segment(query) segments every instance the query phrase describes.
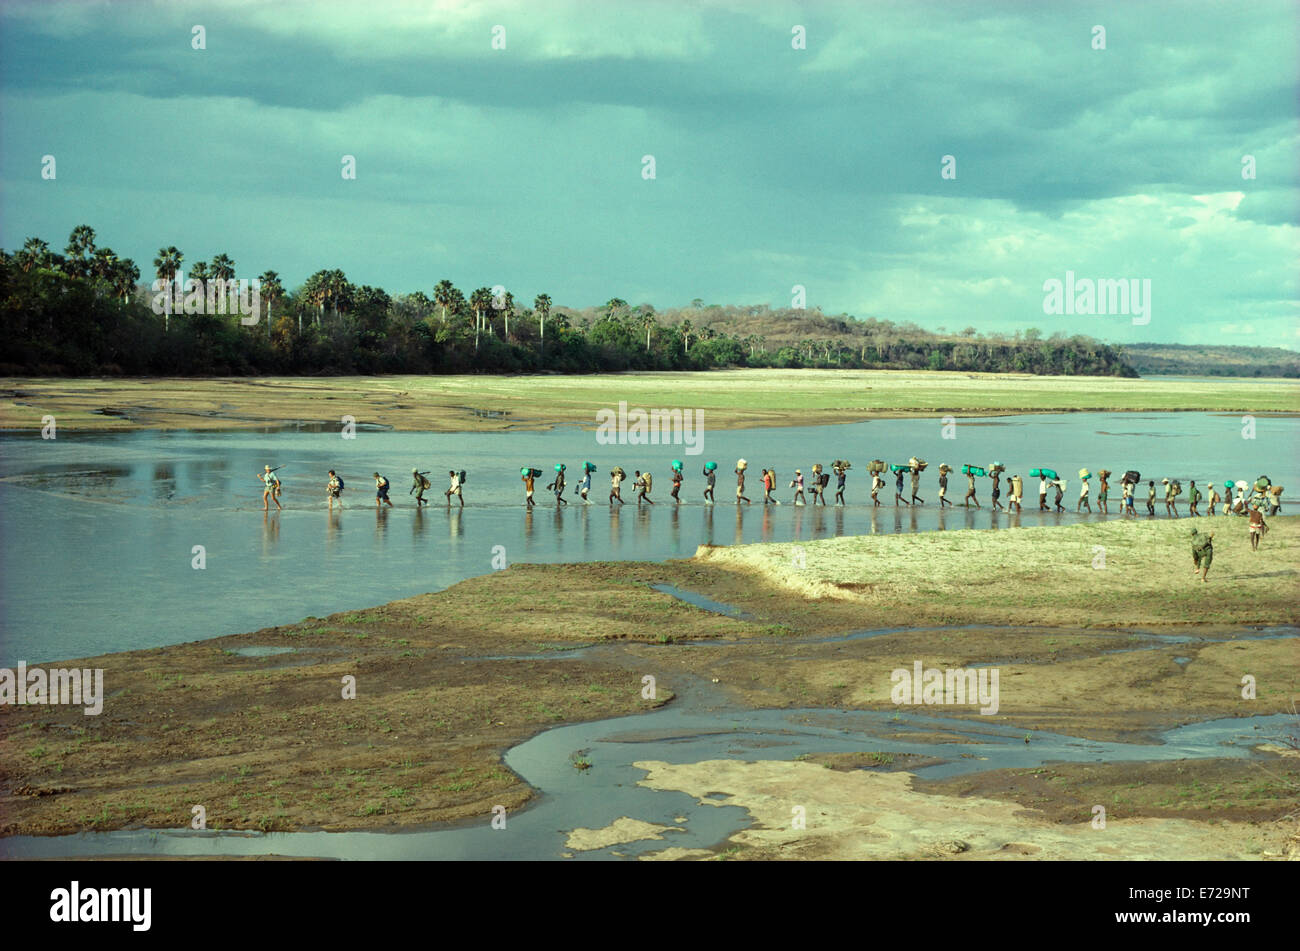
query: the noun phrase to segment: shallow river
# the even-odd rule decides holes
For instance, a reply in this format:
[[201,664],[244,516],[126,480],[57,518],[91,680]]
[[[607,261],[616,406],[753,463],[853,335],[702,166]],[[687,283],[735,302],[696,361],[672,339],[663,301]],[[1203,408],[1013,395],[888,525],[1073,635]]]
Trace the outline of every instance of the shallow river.
[[[699,545],[820,538],[834,535],[1061,524],[1105,516],[1040,514],[1029,468],[1047,464],[1069,480],[1066,502],[1073,509],[1080,467],[1140,470],[1145,478],[1250,479],[1267,472],[1277,484],[1300,486],[1300,419],[1259,417],[1254,439],[1243,439],[1240,415],[1186,414],[1059,414],[960,420],[947,440],[938,419],[899,419],[835,426],[705,432],[702,455],[687,456],[682,446],[600,446],[587,430],[462,434],[360,432],[350,441],[335,434],[292,431],[205,434],[192,432],[0,437],[0,664],[36,663],[201,639],[355,609],[442,588],[493,569],[494,554],[510,563],[689,558]],[[988,510],[989,479],[977,480],[983,511],[937,508],[937,463],[987,465],[995,458],[1026,477],[1026,510],[1016,518]],[[922,480],[923,508],[894,507],[892,479],[881,493],[883,508],[870,508],[865,463],[874,457],[901,462],[914,453],[932,463]],[[792,470],[839,457],[852,460],[844,508],[791,506]],[[560,509],[542,488],[557,461],[567,463],[571,487],[584,459],[598,465],[591,505]],[[653,469],[657,505],[638,510],[625,484],[623,510],[606,507],[610,466]],[[284,512],[263,516],[258,474],[263,464],[282,465]],[[433,471],[435,504],[418,513],[406,491],[413,466]],[[468,469],[465,509],[442,505],[446,469]],[[525,513],[518,471],[523,464],[544,469],[535,512]],[[346,479],[346,510],[327,513],[323,486],[332,467]],[[733,465],[740,456],[750,459],[749,507],[735,507]],[[376,512],[371,474],[377,469],[390,478],[396,508]],[[672,457],[685,460],[684,506],[670,505],[668,473]],[[719,462],[716,507],[701,504],[703,461]],[[764,508],[758,469],[777,469],[779,508]],[[948,494],[960,502],[966,479],[955,473]],[[194,546],[203,546],[204,570],[194,568]],[[1112,489],[1111,517],[1117,517],[1118,489]]]

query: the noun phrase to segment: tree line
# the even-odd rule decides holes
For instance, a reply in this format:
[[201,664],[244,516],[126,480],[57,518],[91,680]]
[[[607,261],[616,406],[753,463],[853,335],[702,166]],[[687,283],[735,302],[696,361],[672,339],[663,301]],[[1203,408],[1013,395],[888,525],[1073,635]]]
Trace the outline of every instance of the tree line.
[[[1123,376],[1137,376],[1119,349],[1082,335],[1044,337],[1036,329],[1009,336],[978,334],[972,326],[953,334],[929,332],[909,323],[824,315],[818,310],[706,305],[701,301],[662,312],[615,297],[598,307],[557,307],[545,292],[526,304],[501,287],[478,287],[467,294],[445,278],[429,289],[393,296],[380,287],[352,283],[341,269],[321,269],[296,288],[287,289],[274,270],[261,273],[257,320],[245,326],[235,312],[178,313],[187,293],[211,301],[213,288],[235,279],[236,263],[224,253],[186,265],[185,253],[174,246],[160,247],[145,285],[138,265],[97,244],[94,229],[79,224],[61,254],[34,236],[13,254],[0,248],[0,294],[7,323],[0,372],[10,375],[192,375],[588,372],[635,370],[703,370],[725,367],[920,369]],[[162,314],[153,278],[175,288],[176,310]]]

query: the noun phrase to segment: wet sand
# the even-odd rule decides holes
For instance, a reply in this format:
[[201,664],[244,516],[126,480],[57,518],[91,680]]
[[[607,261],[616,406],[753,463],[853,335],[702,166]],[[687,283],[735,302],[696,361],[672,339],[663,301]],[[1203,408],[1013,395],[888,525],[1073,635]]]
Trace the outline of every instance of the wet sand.
[[[1242,623],[1178,624],[1172,619],[1214,614],[1265,624],[1295,624],[1296,528],[1279,518],[1264,551],[1255,556],[1224,546],[1207,587],[1180,570],[1168,592],[1139,584],[1115,606],[1110,626],[1082,628],[1035,607],[1036,624],[1018,622],[1029,598],[1086,599],[1067,576],[1031,589],[1004,583],[994,601],[977,585],[943,594],[949,623],[1002,626],[934,627],[915,615],[908,626],[870,636],[836,639],[854,630],[883,627],[912,608],[797,595],[778,575],[709,557],[659,564],[518,565],[429,595],[226,638],[95,658],[76,665],[104,668],[107,697],[101,717],[65,707],[0,706],[0,833],[19,834],[188,826],[193,803],[207,804],[210,829],[397,831],[488,815],[494,804],[517,810],[534,792],[501,759],[507,749],[552,726],[651,710],[694,681],[710,683],[737,708],[893,709],[890,672],[897,667],[996,664],[1002,680],[1000,707],[991,724],[1147,744],[1171,726],[1213,718],[1289,712],[1300,689],[1300,657],[1294,632],[1262,631]],[[1265,838],[1203,833],[1196,817],[1138,829],[1122,848],[1153,857],[1172,854],[1160,843],[1182,841],[1189,854],[1262,856],[1284,839],[1298,776],[1293,764],[1265,775],[1254,762],[1195,761],[1189,771],[1218,770],[1216,783],[1188,784],[1180,799],[1191,810],[1220,803],[1203,823],[1228,820],[1267,825]],[[952,808],[986,830],[1016,818],[1024,786],[1012,770],[981,774],[978,788],[911,786],[906,767],[870,791],[921,817]],[[869,758],[847,770],[804,764],[653,767],[652,781],[691,791],[699,784],[726,793],[767,823],[759,797],[803,781],[805,768],[850,775],[878,766]],[[788,847],[780,837],[749,837],[722,848],[807,857],[929,854],[929,837],[878,846],[863,844]],[[976,855],[1084,855],[1100,841],[1071,833],[1034,838],[1038,850],[1003,852],[990,831],[969,842]],[[1128,764],[1084,783],[1094,801],[1110,803],[1159,764]],[[742,609],[751,620],[721,616],[652,588],[666,583]],[[1133,537],[1112,539],[1109,556],[1117,565],[1147,549],[1148,540],[1132,525]],[[1226,776],[1251,786],[1253,806],[1222,806]],[[1123,819],[1166,819],[1168,811],[1153,800],[1126,807]],[[863,795],[863,786],[820,784],[828,806]],[[1010,565],[1018,533],[997,533],[991,555]],[[978,704],[945,707],[944,715],[981,721]],[[1243,700],[1239,683],[1244,672],[1258,678],[1257,699]],[[640,693],[647,670],[659,679],[655,700]],[[357,699],[342,700],[340,683],[354,675]],[[843,813],[838,820],[856,828],[871,817]],[[973,792],[995,804],[953,805]],[[1137,629],[1151,616],[1164,620],[1148,633]],[[905,574],[889,582],[906,593]]]

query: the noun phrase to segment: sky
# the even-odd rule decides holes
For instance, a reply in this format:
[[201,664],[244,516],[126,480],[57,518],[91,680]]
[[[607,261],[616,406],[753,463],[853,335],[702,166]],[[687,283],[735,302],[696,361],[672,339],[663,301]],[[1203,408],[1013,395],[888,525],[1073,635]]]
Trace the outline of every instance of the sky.
[[[275,269],[290,288],[321,268],[341,268],[353,283],[428,294],[445,277],[463,289],[502,284],[525,304],[544,291],[560,306],[587,307],[617,297],[662,308],[707,303],[790,307],[800,286],[809,308],[956,330],[1086,333],[1110,342],[1227,343],[1300,349],[1300,123],[1300,6],[1293,3],[1119,2],[696,2],[537,0],[530,2],[70,2],[0,3],[0,245],[11,252],[35,234],[60,250],[79,223],[150,276],[159,247],[177,245],[190,263],[229,253],[241,278]],[[1044,313],[1048,280],[1065,281],[1150,281],[1148,314]]]

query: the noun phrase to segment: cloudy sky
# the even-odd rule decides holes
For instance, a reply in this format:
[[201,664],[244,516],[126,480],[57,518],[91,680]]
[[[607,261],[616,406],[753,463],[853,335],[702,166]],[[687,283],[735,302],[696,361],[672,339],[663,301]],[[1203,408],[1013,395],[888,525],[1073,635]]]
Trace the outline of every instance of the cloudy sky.
[[[1297,123],[1300,7],[1290,2],[811,2],[560,1],[167,2],[5,3],[0,9],[0,244],[11,251],[33,234],[60,248],[79,222],[147,273],[160,245],[178,245],[190,263],[228,252],[244,278],[275,268],[290,286],[326,266],[393,293],[426,291],[445,276],[464,289],[502,283],[527,303],[540,291],[575,308],[619,297],[664,308],[691,302],[790,305],[794,284],[825,312],[914,321],[928,328],[1085,332],[1111,340],[1300,346],[1300,127]],[[1151,280],[1151,318],[1044,315],[1044,280],[1075,278]],[[57,178],[42,179],[42,156],[55,155]],[[343,178],[343,156],[355,156],[356,179]],[[204,26],[206,49],[194,49],[194,26]],[[955,159],[955,177],[943,177],[944,155]]]

